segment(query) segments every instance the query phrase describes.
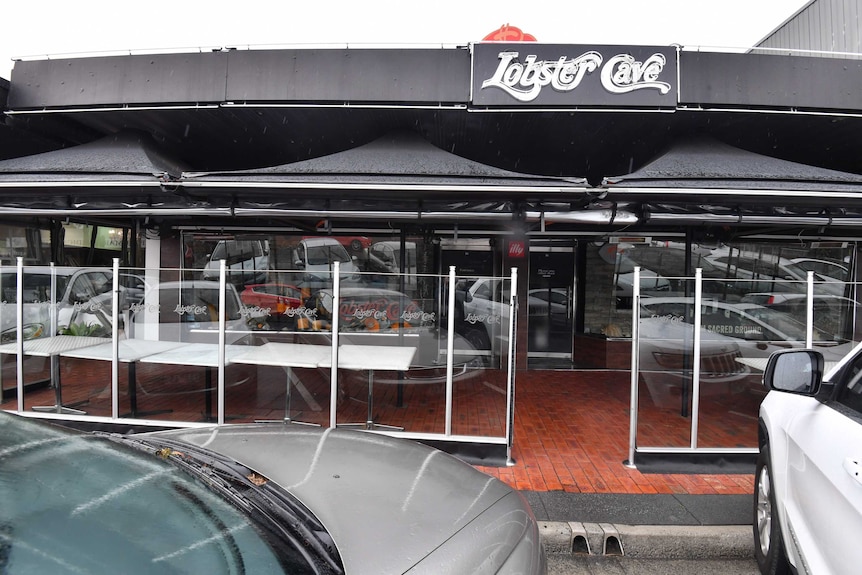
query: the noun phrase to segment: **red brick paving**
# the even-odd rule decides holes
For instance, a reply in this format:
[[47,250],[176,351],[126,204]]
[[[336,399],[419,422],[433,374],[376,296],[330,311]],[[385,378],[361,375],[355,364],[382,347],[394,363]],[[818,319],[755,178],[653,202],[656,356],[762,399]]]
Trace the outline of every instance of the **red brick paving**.
[[[628,457],[630,384],[628,372],[595,370],[567,371],[538,370],[517,372],[513,467],[477,467],[520,490],[590,493],[749,494],[754,486],[752,475],[645,474],[624,464]],[[403,426],[412,432],[445,433],[445,397],[442,384],[398,383],[397,374],[375,373],[374,421]],[[138,411],[170,409],[171,413],[149,416],[164,421],[201,420],[204,412],[203,368],[138,365]],[[506,417],[505,373],[482,369],[472,378],[456,381],[453,391],[453,434],[500,437],[504,434]],[[756,411],[760,397],[755,391],[702,401],[699,445],[706,447],[756,447]],[[279,368],[259,368],[250,381],[226,388],[226,411],[231,423],[284,417],[285,373]],[[110,365],[105,362],[64,359],[61,368],[65,403],[85,400],[88,414],[110,416]],[[691,420],[676,410],[654,407],[646,391],[639,395],[638,443],[644,446],[688,446]],[[293,419],[329,424],[329,373],[324,371],[296,370],[321,411],[312,411],[295,390],[292,397]],[[367,414],[365,374],[344,373],[336,418],[340,422],[364,422]],[[25,394],[25,408],[53,403],[53,389],[45,388]],[[129,411],[125,364],[120,367],[120,412]],[[16,410],[17,403],[14,397],[0,403],[2,409]],[[233,366],[227,380],[233,382]]]

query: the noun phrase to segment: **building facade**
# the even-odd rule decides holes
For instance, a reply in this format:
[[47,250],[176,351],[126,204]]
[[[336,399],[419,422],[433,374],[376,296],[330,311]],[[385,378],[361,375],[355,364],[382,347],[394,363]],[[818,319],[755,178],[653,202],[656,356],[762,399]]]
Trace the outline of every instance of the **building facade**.
[[[341,332],[344,337],[405,333],[404,323],[438,334],[430,357],[414,356],[409,371],[438,372],[450,371],[480,369],[486,385],[501,385],[513,402],[515,381],[540,370],[615,371],[632,378],[633,411],[673,412],[682,439],[643,435],[638,444],[679,450],[755,448],[757,435],[740,422],[750,440],[699,440],[691,417],[713,418],[720,428],[723,414],[757,409],[757,370],[738,358],[762,357],[773,349],[806,343],[806,297],[812,281],[818,309],[815,337],[833,354],[858,340],[856,299],[857,257],[862,221],[862,166],[858,149],[862,68],[856,59],[770,53],[711,53],[664,46],[601,46],[486,42],[442,48],[241,50],[24,61],[15,63],[5,106],[4,160],[0,162],[0,256],[3,265],[109,267],[117,260],[124,275],[142,278],[145,291],[167,281],[227,280],[241,294],[269,289],[287,312],[261,330],[269,341]],[[699,353],[690,351],[693,297],[710,302]],[[402,426],[417,433],[476,440],[487,421],[454,433],[448,420],[442,427]],[[340,315],[330,305],[338,263]],[[512,441],[505,422],[489,434]],[[518,405],[501,407],[509,421]],[[328,400],[337,405],[335,384]],[[452,396],[439,399],[451,410]]]

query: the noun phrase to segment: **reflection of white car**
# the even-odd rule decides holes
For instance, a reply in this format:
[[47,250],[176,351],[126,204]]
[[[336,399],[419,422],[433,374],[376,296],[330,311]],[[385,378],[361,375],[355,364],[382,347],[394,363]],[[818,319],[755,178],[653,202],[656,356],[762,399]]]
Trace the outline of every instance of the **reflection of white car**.
[[[712,255],[706,258],[720,268],[725,269],[729,277],[734,277],[749,280],[748,291],[753,292],[771,291],[776,292],[806,292],[807,272],[791,261],[784,258],[770,258],[764,255],[747,253],[739,254],[735,253]],[[845,283],[821,276],[815,275],[814,280],[816,284],[815,290],[820,293],[826,293],[834,295],[843,295]]]
[[341,281],[359,281],[360,277],[358,267],[343,245],[336,239],[328,237],[302,239],[294,250],[293,264],[298,269],[304,271],[303,284],[319,287],[331,286],[334,263],[339,262]]
[[[466,286],[456,294],[456,307],[459,311],[456,315],[456,328],[471,344],[476,350],[485,350],[486,357],[500,355],[503,347],[508,345],[510,281],[499,278],[480,278],[475,280],[464,282]],[[530,297],[530,315],[547,314],[547,302]]]
[[811,258],[795,258],[791,260],[796,266],[805,271],[813,271],[817,279],[845,282],[849,280],[849,267],[842,262],[831,260]]
[[755,472],[753,537],[756,560],[763,574],[792,573],[858,574],[862,560],[862,548],[859,544],[859,535],[862,531],[862,393],[862,346],[858,346],[832,370],[824,371],[824,358],[814,350],[788,350],[772,356],[764,374],[764,385],[770,390],[760,405],[758,434],[760,451]]
[[266,282],[269,265],[269,257],[268,242],[261,240],[221,240],[216,245],[213,251],[208,257],[208,261],[202,273],[202,278],[206,280],[215,280],[219,278],[220,261],[225,260],[227,280],[237,284],[262,283]]
[[[774,351],[793,347],[804,347],[806,342],[806,326],[791,315],[752,303],[741,302],[732,304],[711,300],[703,300],[701,311],[701,325],[704,330],[731,338],[736,341],[743,356],[753,358],[766,358]],[[693,323],[693,299],[679,298],[652,298],[641,301],[645,317],[672,318],[676,321]],[[827,355],[833,358],[841,357],[848,351],[850,344],[843,340],[835,340],[832,335],[815,328],[813,332],[813,345]]]
[[[852,339],[853,323],[859,303],[852,299],[841,296],[815,294],[812,299],[813,307],[813,323],[815,327],[832,336],[837,340]],[[775,293],[765,292],[748,294],[741,298],[743,302],[754,303],[786,313],[804,322],[807,318],[808,298],[807,294],[787,293]]]
[[[693,363],[693,325],[672,316],[653,316],[644,311],[639,322],[639,375],[645,384],[655,405],[665,408],[680,408],[687,388],[690,395]],[[726,336],[701,329],[700,392],[703,397],[729,394],[746,389],[751,369],[739,361],[742,356],[736,340]]]
[[[22,279],[23,336],[25,340],[51,336],[61,333],[72,333],[76,335],[109,336],[112,329],[112,271],[108,269],[92,268],[54,267],[55,289],[53,303],[51,291],[52,268],[47,266],[29,266],[24,268]],[[0,343],[9,343],[17,340],[17,270],[7,269],[0,274]],[[25,375],[42,373],[45,362],[43,357],[26,356],[24,360],[25,381],[30,381]],[[6,360],[1,379],[5,390],[16,386],[15,362]]]
[[[51,292],[52,268],[46,266],[24,267],[22,286],[23,293],[24,339],[55,335],[51,330],[52,320],[56,322],[56,331],[61,332],[73,326],[91,331],[91,335],[107,335],[111,332],[113,272],[109,269],[61,267],[53,267],[56,285],[53,303]],[[16,329],[17,275],[16,271],[4,271],[0,280],[0,289],[2,293],[2,303],[0,309],[0,341],[13,341],[17,339]],[[57,313],[52,318],[51,309]]]

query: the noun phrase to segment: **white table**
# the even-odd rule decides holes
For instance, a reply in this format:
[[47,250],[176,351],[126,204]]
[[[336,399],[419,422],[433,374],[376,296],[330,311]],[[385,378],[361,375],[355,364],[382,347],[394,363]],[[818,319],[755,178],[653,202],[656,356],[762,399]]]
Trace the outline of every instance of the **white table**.
[[[331,350],[330,346],[274,342],[269,342],[259,346],[251,347],[247,352],[233,358],[232,362],[259,365],[276,366],[284,368],[286,372],[286,390],[284,423],[305,423],[292,420],[291,415],[291,394],[292,386],[296,386],[308,403],[312,398],[306,389],[293,373],[291,368],[316,368],[331,364]],[[317,410],[321,410],[318,405]]]
[[[50,357],[50,379],[55,391],[56,404],[52,406],[33,406],[33,411],[79,414],[84,414],[84,411],[62,405],[62,389],[59,370],[59,356],[63,353],[75,349],[98,345],[109,341],[104,338],[85,336],[58,335],[51,337],[27,340],[23,342],[23,355]],[[11,342],[0,346],[0,353],[11,354],[18,354],[18,342]]]
[[[339,347],[338,356],[338,367],[346,369],[359,371],[368,370],[368,396],[367,403],[368,407],[366,423],[356,423],[338,424],[344,427],[361,427],[370,430],[380,427],[403,430],[403,428],[374,423],[373,418],[373,374],[375,370],[408,371],[416,351],[414,347],[365,345],[344,345]],[[324,360],[320,367],[331,367],[331,355]]]
[[[147,356],[179,348],[190,344],[182,342],[138,339],[123,339],[118,342],[118,361],[129,364],[129,375],[128,380],[131,417],[137,417],[136,382],[136,362]],[[113,342],[109,341],[103,344],[66,351],[59,354],[63,357],[109,361],[113,361]]]
[[[219,345],[214,343],[188,343],[180,347],[142,357],[139,361],[145,363],[194,366],[205,367],[205,417],[207,421],[212,421],[212,380],[211,369],[219,366]],[[224,346],[224,366],[231,364],[234,358],[248,351],[250,346],[229,344]]]

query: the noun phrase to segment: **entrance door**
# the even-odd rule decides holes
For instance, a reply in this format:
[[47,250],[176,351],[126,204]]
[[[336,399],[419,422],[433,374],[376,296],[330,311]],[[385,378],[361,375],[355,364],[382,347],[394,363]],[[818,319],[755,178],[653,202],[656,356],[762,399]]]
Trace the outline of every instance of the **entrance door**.
[[530,271],[528,283],[528,358],[557,358],[571,361],[573,357],[574,283],[575,250],[574,241],[560,242],[534,242],[530,243]]

